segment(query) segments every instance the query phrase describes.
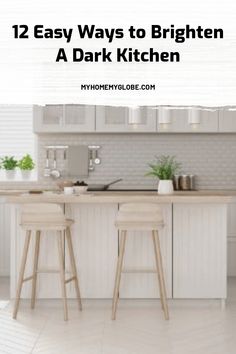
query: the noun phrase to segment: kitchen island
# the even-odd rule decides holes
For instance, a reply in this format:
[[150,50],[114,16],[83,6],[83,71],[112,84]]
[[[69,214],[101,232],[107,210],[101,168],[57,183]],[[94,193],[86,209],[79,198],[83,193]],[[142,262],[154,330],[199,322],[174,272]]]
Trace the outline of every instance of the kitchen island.
[[[120,204],[128,202],[147,202],[160,204],[163,214],[165,226],[160,235],[168,297],[176,299],[193,298],[205,299],[210,298],[225,300],[227,296],[227,204],[236,197],[236,193],[220,191],[180,192],[170,195],[160,196],[153,192],[109,192],[92,192],[79,196],[48,192],[36,195],[21,192],[5,196],[5,200],[11,207],[11,296],[14,297],[20,259],[24,240],[23,233],[19,226],[20,214],[20,204],[25,203],[57,203],[61,204],[66,215],[75,221],[72,230],[73,243],[80,280],[82,297],[87,298],[111,298],[113,289],[116,263],[118,252],[118,232],[114,225],[117,212]],[[120,298],[158,298],[158,290],[156,274],[152,272],[155,262],[151,238],[147,232],[130,232],[128,235],[124,266],[128,269],[142,268],[149,273],[124,273],[122,278],[120,294]],[[38,298],[55,298],[60,297],[60,286],[56,274],[40,274],[38,279]],[[39,263],[45,268],[56,268],[58,260],[55,238],[49,237],[42,237],[42,244]],[[30,297],[31,285],[26,283],[22,295],[26,298]],[[68,284],[68,297],[74,297],[73,287]],[[31,263],[26,270],[30,274]],[[67,249],[65,255],[65,261],[67,266]]]

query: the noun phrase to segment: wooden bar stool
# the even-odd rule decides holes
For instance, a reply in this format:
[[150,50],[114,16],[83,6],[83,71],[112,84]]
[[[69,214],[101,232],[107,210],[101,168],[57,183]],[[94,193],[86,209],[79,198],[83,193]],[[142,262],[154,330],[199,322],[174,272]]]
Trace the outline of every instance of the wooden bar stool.
[[116,316],[117,307],[122,269],[127,233],[130,230],[150,231],[152,235],[156,265],[156,270],[158,277],[161,303],[165,319],[168,320],[169,316],[166,294],[165,281],[163,271],[162,258],[158,231],[164,226],[161,209],[157,204],[133,203],[122,204],[119,210],[116,221],[116,225],[119,231],[120,237],[120,245],[116,273],[112,309],[112,319],[115,320]]
[[[73,223],[74,220],[66,219],[60,205],[54,204],[27,204],[22,207],[21,220],[21,227],[26,231],[26,235],[21,263],[15,301],[13,313],[13,318],[16,319],[19,306],[21,291],[24,282],[32,280],[31,308],[35,308],[37,273],[50,273],[51,270],[42,270],[38,269],[38,265],[40,246],[41,231],[56,231],[56,234],[58,246],[59,270],[56,270],[60,275],[61,287],[64,312],[64,320],[68,320],[68,314],[66,290],[66,284],[72,281],[74,281],[77,298],[80,310],[82,310],[82,306],[77,272],[76,265],[72,243],[70,227]],[[33,272],[31,276],[24,278],[25,269],[26,265],[29,247],[32,236],[35,237],[35,244],[33,264]],[[68,279],[65,278],[65,268],[64,235],[66,236],[72,276]],[[55,273],[55,270],[51,272]]]

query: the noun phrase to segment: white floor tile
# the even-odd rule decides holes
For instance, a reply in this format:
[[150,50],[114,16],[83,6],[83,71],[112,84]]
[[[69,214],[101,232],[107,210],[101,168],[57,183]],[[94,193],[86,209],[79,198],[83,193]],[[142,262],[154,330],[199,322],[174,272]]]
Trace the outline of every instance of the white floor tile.
[[[181,300],[169,301],[170,313],[170,320],[165,322],[159,300],[123,300],[119,302],[116,321],[111,321],[111,301],[105,300],[91,300],[83,301],[83,311],[79,312],[75,300],[69,301],[69,322],[64,322],[63,317],[62,305],[60,300],[39,300],[35,310],[31,311],[29,301],[21,301],[17,320],[12,320],[12,302],[5,307],[0,307],[0,354],[124,354],[236,354],[236,279],[229,279],[229,297],[225,311],[221,310],[219,301],[211,300]],[[1,281],[0,292],[0,300],[7,301],[7,288],[3,289]],[[4,287],[8,286],[5,280]]]

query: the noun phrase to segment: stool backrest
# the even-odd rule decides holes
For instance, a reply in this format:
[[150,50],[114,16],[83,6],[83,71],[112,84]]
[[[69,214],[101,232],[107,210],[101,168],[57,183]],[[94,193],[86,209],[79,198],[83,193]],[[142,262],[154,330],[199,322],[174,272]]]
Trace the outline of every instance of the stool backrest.
[[44,203],[39,203],[37,204],[26,204],[22,205],[21,210],[21,224],[28,223],[56,223],[65,222],[66,219],[62,209],[60,205],[56,204]]

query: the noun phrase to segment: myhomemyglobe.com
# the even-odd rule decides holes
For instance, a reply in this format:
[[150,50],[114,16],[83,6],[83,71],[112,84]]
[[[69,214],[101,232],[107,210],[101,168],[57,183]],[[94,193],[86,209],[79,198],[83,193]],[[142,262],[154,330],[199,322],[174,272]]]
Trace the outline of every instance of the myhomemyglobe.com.
[[154,84],[81,84],[81,90],[99,90],[97,91],[104,90],[125,90],[129,91],[142,90],[156,90],[156,85]]

